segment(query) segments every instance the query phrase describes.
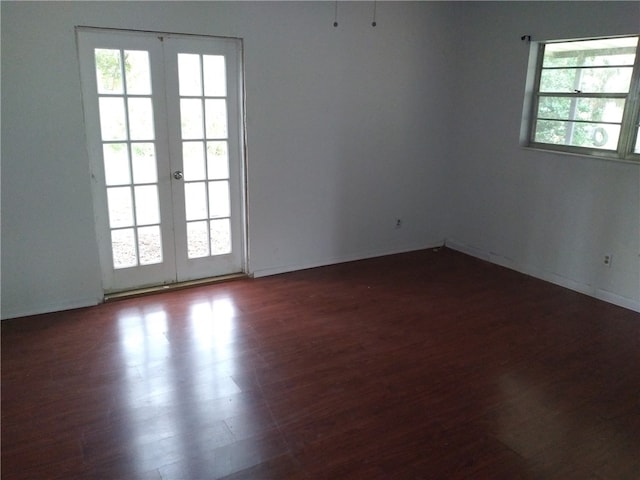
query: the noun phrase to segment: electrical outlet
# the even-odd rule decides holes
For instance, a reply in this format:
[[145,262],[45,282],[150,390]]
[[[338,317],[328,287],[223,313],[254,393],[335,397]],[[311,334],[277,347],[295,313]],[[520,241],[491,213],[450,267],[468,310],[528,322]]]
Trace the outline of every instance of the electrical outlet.
[[610,254],[605,254],[603,260],[604,265],[605,265],[608,267],[610,267],[612,262],[612,255]]
[[398,218],[396,220],[395,228],[398,229],[402,227],[402,219]]

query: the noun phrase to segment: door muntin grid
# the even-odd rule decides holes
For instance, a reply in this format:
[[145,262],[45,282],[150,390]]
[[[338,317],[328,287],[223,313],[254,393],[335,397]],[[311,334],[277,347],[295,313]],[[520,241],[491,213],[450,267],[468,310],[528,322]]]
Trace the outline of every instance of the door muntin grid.
[[119,269],[163,263],[163,248],[160,224],[160,214],[152,90],[149,52],[144,50],[130,50],[118,48],[94,48],[94,55],[102,152],[108,212],[112,262],[114,269]]
[[180,134],[183,171],[187,244],[187,255],[189,259],[229,254],[232,249],[232,231],[231,220],[227,96],[225,55],[178,53],[178,69],[180,120]]

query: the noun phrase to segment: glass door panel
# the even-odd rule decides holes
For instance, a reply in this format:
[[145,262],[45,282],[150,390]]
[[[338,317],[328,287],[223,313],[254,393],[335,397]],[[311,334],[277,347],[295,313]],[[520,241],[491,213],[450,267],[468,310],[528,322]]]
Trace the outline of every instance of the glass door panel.
[[105,291],[109,292],[239,272],[244,269],[244,221],[243,168],[241,150],[240,46],[238,39],[200,38],[136,32],[117,32],[79,27],[78,39],[88,144],[92,167],[97,231]]
[[[163,262],[163,247],[159,232],[160,217],[159,212],[157,177],[143,174],[131,175],[134,153],[138,148],[136,141],[144,140],[153,151],[155,137],[150,68],[148,51],[96,48],[94,51],[102,145],[111,234],[111,251],[114,269]],[[147,160],[147,166],[152,172],[157,170],[153,157]]]
[[239,272],[242,268],[243,249],[242,170],[239,119],[240,106],[239,71],[239,53],[234,40],[219,39],[219,43],[181,41],[166,45],[167,65],[175,65],[174,89],[178,94],[174,101],[179,113],[178,126],[171,135],[179,147],[175,152],[182,162],[176,169],[183,171],[182,185],[173,184],[174,191],[177,187],[183,191],[184,206],[176,205],[176,229],[180,230],[179,222],[183,222],[184,239],[186,256],[177,258],[178,269],[185,278],[198,277],[202,264],[217,269],[224,265],[227,270]]
[[[187,222],[187,250],[189,259],[201,257],[205,255],[217,255],[230,253],[230,233],[219,227],[213,228],[211,223],[213,219],[230,218],[228,177],[221,177],[221,172],[228,172],[228,165],[220,165],[225,159],[216,158],[215,150],[211,153],[208,148],[206,162],[204,144],[209,140],[222,140],[226,142],[227,136],[227,128],[225,59],[224,55],[206,55],[183,53],[178,53],[177,57],[180,100],[180,112],[184,176],[185,204],[185,215]],[[210,248],[209,245],[219,245],[225,243],[225,248]],[[210,164],[217,172],[207,173]],[[214,174],[217,181],[208,181]],[[192,221],[197,223],[192,226],[188,225]],[[224,234],[224,240],[219,237]]]

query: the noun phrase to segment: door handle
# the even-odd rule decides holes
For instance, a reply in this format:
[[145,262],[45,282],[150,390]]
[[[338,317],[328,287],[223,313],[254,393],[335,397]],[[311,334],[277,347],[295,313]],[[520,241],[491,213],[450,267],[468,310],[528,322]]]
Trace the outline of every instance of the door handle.
[[173,172],[173,178],[177,180],[179,180],[183,179],[183,172],[178,170]]

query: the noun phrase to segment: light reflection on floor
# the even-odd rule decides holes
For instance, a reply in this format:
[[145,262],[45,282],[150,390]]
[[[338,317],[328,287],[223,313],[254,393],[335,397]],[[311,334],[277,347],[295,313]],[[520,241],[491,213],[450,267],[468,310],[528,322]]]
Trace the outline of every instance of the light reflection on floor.
[[189,348],[192,353],[191,372],[193,373],[192,382],[196,398],[207,399],[212,399],[241,392],[231,377],[235,372],[235,354],[234,347],[235,317],[236,309],[231,298],[223,297],[196,303],[190,307],[189,322],[193,348]]
[[[234,437],[222,418],[212,418],[211,404],[214,400],[240,393],[240,389],[231,377],[235,371],[234,337],[236,308],[231,297],[221,297],[199,301],[185,308],[185,318],[169,318],[161,303],[143,309],[131,308],[123,311],[118,319],[118,330],[121,349],[122,366],[126,366],[127,390],[122,400],[126,429],[122,434],[130,446],[128,460],[142,473],[162,463],[168,464],[198,453],[195,449],[214,447],[213,443],[224,445],[234,442]],[[183,324],[172,333],[171,321]],[[172,351],[173,344],[181,346]]]
[[232,348],[231,342],[234,328],[234,318],[236,310],[233,301],[228,297],[223,297],[197,303],[191,306],[190,313],[190,321],[191,331],[193,335],[194,344],[198,345],[203,350],[211,352],[211,355],[219,359],[227,358]]

